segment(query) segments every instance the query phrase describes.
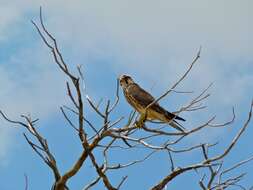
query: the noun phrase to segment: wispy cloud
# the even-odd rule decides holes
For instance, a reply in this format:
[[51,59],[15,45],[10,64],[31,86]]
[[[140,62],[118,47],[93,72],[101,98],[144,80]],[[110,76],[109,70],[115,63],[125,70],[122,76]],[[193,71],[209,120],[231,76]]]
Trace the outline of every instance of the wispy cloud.
[[[2,89],[0,93],[0,100],[1,98],[0,109],[2,110],[11,118],[15,120],[21,119],[20,114],[31,114],[34,118],[38,118],[42,119],[51,118],[54,113],[58,111],[60,106],[67,103],[66,98],[66,89],[63,74],[56,72],[56,65],[52,64],[53,60],[48,56],[49,52],[41,50],[41,44],[39,47],[32,45],[28,49],[22,48],[9,58],[3,61],[0,65],[0,85]],[[10,125],[1,119],[0,124],[0,157],[3,162],[5,159],[6,153],[15,141],[15,133],[10,129]]]

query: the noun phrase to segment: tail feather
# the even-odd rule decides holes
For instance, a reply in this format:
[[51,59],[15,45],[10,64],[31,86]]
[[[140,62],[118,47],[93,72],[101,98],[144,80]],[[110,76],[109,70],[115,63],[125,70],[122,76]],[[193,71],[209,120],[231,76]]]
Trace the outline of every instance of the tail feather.
[[176,116],[175,119],[183,121],[187,121],[186,120],[178,116]]
[[169,119],[174,119],[183,121],[187,121],[186,120],[174,114],[167,111],[166,112],[166,117]]
[[170,126],[182,132],[185,132],[185,128],[176,121],[174,120],[172,121],[170,121],[169,124]]
[[182,132],[185,132],[185,128],[176,121],[177,120],[185,121],[186,120],[174,114],[167,111],[166,112],[166,116],[165,114],[166,119],[170,126]]

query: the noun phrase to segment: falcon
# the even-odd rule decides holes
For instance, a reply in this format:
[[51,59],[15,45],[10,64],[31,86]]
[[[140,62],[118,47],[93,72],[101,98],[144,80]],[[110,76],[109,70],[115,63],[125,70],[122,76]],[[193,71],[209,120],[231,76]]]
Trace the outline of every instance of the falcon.
[[[146,107],[150,105],[151,103],[155,101],[155,98],[149,93],[143,89],[136,83],[134,81],[130,76],[126,75],[123,75],[119,77],[120,85],[122,87],[124,95],[128,103],[137,111],[141,114],[144,114],[145,112]],[[175,120],[185,121],[186,120],[168,111],[162,107],[157,103],[154,103],[153,105],[148,108],[146,112],[147,116],[147,120],[158,120],[167,123],[172,127],[182,132],[184,132],[184,128]]]

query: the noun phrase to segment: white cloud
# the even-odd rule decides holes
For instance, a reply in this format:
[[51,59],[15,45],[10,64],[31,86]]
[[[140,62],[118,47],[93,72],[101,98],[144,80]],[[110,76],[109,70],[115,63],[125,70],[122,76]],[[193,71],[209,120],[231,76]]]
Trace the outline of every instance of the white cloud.
[[[0,105],[0,109],[6,113],[8,117],[14,120],[19,120],[21,114],[30,114],[34,118],[46,119],[47,118],[53,117],[54,113],[59,111],[59,107],[67,102],[66,98],[67,98],[64,78],[62,73],[54,72],[57,70],[57,66],[53,64],[48,51],[43,51],[40,47],[38,47],[27,49],[22,49],[0,65],[0,84],[1,88],[0,97],[1,102]],[[9,124],[5,122],[1,118],[0,125],[0,158],[2,162],[6,162],[7,151],[10,151],[15,142],[15,135],[17,131],[12,131]]]
[[[214,81],[218,89],[231,89],[227,84],[232,84],[234,89],[238,89],[235,93],[229,92],[230,102],[235,100],[240,101],[244,97],[238,98],[238,93],[245,91],[244,84],[237,82],[242,77],[246,77],[248,71],[253,69],[252,59],[253,43],[251,18],[253,17],[253,13],[250,9],[253,5],[252,1],[248,0],[240,1],[204,1],[200,0],[194,1],[128,1],[122,2],[112,0],[104,2],[88,1],[74,1],[65,5],[60,6],[60,2],[54,1],[53,6],[45,5],[45,14],[48,15],[47,24],[63,43],[75,49],[77,55],[83,55],[83,58],[90,56],[113,56],[117,62],[112,65],[118,74],[128,72],[135,74],[138,80],[145,79],[149,81],[156,81],[164,86],[168,84],[168,81],[174,81],[178,74],[183,72],[191,61],[196,52],[198,47],[202,44],[203,50],[200,62],[189,81],[188,86],[198,83],[198,86],[203,86],[210,82]],[[224,95],[219,96],[220,103],[227,102],[221,97],[228,97]],[[62,7],[59,9],[54,7]]]

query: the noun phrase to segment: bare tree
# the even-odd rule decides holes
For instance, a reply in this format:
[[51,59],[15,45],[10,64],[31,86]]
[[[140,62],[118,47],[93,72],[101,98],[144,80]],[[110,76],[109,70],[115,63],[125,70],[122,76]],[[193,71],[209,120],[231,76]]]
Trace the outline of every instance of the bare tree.
[[[123,116],[113,121],[111,116],[114,112],[119,102],[119,83],[117,80],[117,85],[114,103],[108,100],[104,108],[92,101],[90,97],[84,95],[82,85],[84,85],[84,76],[81,67],[77,66],[78,75],[71,72],[68,65],[65,61],[55,38],[46,28],[43,21],[41,8],[39,25],[33,21],[32,22],[44,43],[48,47],[52,54],[55,63],[61,72],[68,77],[66,84],[67,94],[72,103],[72,106],[62,106],[61,111],[68,125],[73,128],[79,139],[83,149],[79,157],[67,171],[60,172],[58,167],[57,160],[54,154],[51,150],[46,138],[39,132],[35,125],[38,120],[26,115],[21,115],[22,119],[17,121],[11,119],[2,111],[0,111],[1,116],[6,120],[11,123],[25,128],[28,133],[24,133],[24,138],[34,151],[50,169],[54,176],[53,190],[65,190],[69,189],[67,184],[80,170],[89,158],[94,168],[97,173],[97,177],[82,189],[87,190],[97,185],[101,180],[107,190],[115,190],[120,189],[123,183],[127,181],[128,176],[123,176],[121,181],[114,185],[108,175],[108,171],[112,172],[138,164],[142,164],[153,155],[159,152],[163,151],[168,153],[171,168],[167,175],[162,178],[150,187],[150,190],[162,190],[176,178],[186,172],[197,172],[201,170],[201,175],[198,183],[200,188],[204,190],[222,190],[231,187],[237,187],[240,189],[247,189],[239,183],[246,173],[242,173],[236,176],[223,177],[228,173],[253,159],[252,157],[237,162],[229,168],[223,168],[225,159],[229,154],[249,125],[252,116],[253,100],[250,105],[248,117],[238,132],[227,147],[220,154],[209,156],[209,150],[217,148],[217,143],[211,144],[207,142],[198,144],[193,146],[184,143],[186,138],[193,135],[202,130],[208,128],[215,128],[217,129],[231,125],[234,121],[236,116],[233,108],[231,120],[224,123],[215,124],[215,115],[198,126],[184,132],[170,132],[164,127],[160,123],[156,123],[154,128],[150,126],[150,122],[146,120],[146,113],[138,117],[134,111],[128,117],[127,122],[123,125]],[[119,149],[123,151],[137,150],[141,147],[146,149],[148,153],[138,160],[133,160],[128,163],[111,164],[109,160],[109,152],[113,149]],[[210,95],[208,91],[212,84],[210,84],[207,88],[202,91],[187,104],[181,107],[178,111],[173,113],[177,115],[182,112],[206,111],[206,107],[202,104]],[[188,75],[200,57],[201,49],[200,49],[185,73],[181,76],[177,82],[147,107],[148,108],[171,93],[191,93],[176,90],[176,88]],[[196,150],[200,150],[199,158],[202,160],[185,166],[176,166],[174,155],[178,155],[179,159],[185,159],[180,154],[190,153]],[[97,116],[97,119],[104,121],[102,126],[92,122],[84,115],[84,103],[86,98],[89,108],[85,106],[85,109],[92,109]],[[162,143],[156,144],[151,141],[158,137],[164,140]],[[96,157],[94,153],[95,149],[103,155],[103,160]],[[28,189],[28,178],[25,174],[25,189]],[[71,115],[77,116],[78,124],[72,120]],[[183,144],[185,148],[177,148],[179,143]],[[102,140],[107,139],[107,141]]]

